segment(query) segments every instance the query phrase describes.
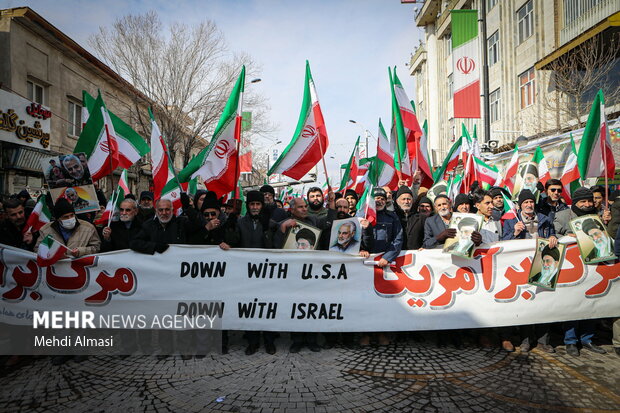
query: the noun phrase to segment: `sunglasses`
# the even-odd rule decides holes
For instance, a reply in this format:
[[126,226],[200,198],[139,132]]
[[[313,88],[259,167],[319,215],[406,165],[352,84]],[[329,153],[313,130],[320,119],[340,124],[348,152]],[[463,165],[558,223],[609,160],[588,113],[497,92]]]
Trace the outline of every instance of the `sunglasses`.
[[549,188],[549,191],[554,192],[562,192],[562,189],[560,188]]
[[208,216],[217,216],[218,213],[216,212],[205,212],[204,211],[203,216],[207,217]]

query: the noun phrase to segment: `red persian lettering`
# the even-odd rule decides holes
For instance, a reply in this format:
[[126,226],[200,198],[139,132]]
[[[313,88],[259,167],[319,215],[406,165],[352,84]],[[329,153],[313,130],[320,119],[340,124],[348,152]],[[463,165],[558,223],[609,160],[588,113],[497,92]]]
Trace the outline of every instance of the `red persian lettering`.
[[482,271],[482,279],[484,288],[490,292],[493,285],[494,271],[494,266],[495,255],[499,253],[503,249],[496,247],[488,249],[476,249],[474,254],[474,258],[481,256],[480,262]]
[[[422,267],[418,273],[423,277],[419,280],[415,280],[411,278],[403,271],[403,267],[412,265],[413,261],[413,254],[406,254],[395,259],[395,264],[389,266],[389,270],[396,275],[397,280],[386,280],[384,276],[386,269],[376,266],[374,268],[374,283],[375,291],[381,295],[401,295],[405,290],[413,293],[420,294],[427,293],[430,289],[432,285],[431,272],[427,266]],[[375,258],[376,262],[381,259],[381,255]]]
[[3,287],[5,284],[5,278],[6,266],[4,262],[5,261],[0,261],[0,287]]
[[531,259],[528,257],[521,261],[520,266],[524,269],[521,271],[516,270],[512,267],[509,267],[504,275],[505,277],[510,283],[507,287],[495,294],[495,299],[505,301],[511,301],[517,298],[519,286],[524,285],[528,283],[529,275],[531,264]]
[[16,285],[16,286],[2,295],[2,298],[6,300],[16,301],[20,301],[25,298],[27,289],[32,289],[39,283],[39,268],[34,260],[28,260],[26,266],[28,271],[24,271],[19,267],[14,267],[12,275]]
[[558,280],[557,284],[569,284],[574,283],[581,279],[584,273],[584,265],[577,244],[572,244],[567,246],[565,257],[565,262],[572,264],[573,268],[567,269],[562,269],[559,274]]
[[85,256],[71,262],[71,269],[75,272],[76,276],[60,276],[55,273],[52,266],[46,268],[46,282],[50,289],[59,292],[81,291],[88,285],[88,272],[87,267],[94,266],[96,257],[94,256]]
[[129,268],[120,268],[115,271],[114,276],[110,276],[106,271],[101,271],[96,280],[97,284],[100,284],[101,290],[93,295],[85,299],[85,303],[90,304],[96,304],[103,305],[108,303],[111,298],[112,293],[118,292],[124,295],[132,295],[136,285],[135,274]]
[[467,267],[463,267],[458,269],[455,276],[451,277],[445,273],[442,274],[439,280],[439,284],[445,289],[445,292],[433,300],[430,304],[433,307],[444,307],[452,305],[454,301],[455,292],[459,291],[473,291],[476,286],[476,279],[472,269]]
[[611,286],[611,282],[615,280],[620,278],[620,263],[616,263],[612,265],[599,264],[596,268],[596,273],[602,275],[602,280],[594,286],[585,292],[586,297],[594,297],[606,294]]

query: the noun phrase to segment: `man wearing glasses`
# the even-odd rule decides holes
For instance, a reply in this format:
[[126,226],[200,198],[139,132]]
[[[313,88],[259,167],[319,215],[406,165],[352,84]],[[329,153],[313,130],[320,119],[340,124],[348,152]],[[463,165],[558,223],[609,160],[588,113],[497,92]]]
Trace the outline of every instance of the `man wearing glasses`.
[[540,198],[537,207],[538,212],[548,217],[551,222],[553,222],[556,213],[563,210],[568,209],[568,205],[561,199],[563,187],[561,181],[557,179],[549,179],[545,185],[545,189],[544,193]]
[[102,237],[101,252],[115,251],[125,249],[129,249],[129,245],[139,232],[142,226],[142,222],[138,215],[138,205],[135,199],[127,198],[121,202],[119,209],[120,220],[113,222],[108,226],[104,227],[101,233]]

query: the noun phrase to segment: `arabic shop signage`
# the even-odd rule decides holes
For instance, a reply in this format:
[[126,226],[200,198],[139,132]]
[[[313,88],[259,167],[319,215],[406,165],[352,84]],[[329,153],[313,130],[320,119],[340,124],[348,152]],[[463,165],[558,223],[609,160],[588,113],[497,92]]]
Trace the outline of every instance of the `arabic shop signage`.
[[27,146],[39,148],[48,148],[50,137],[50,119],[52,115],[51,111],[47,108],[41,105],[34,103],[15,94],[0,89],[0,141],[5,141]]

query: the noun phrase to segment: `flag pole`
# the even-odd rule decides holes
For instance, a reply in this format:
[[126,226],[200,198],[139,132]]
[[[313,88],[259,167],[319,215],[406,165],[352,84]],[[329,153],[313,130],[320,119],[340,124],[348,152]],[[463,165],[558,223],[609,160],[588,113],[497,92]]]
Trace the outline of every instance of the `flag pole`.
[[[607,159],[606,152],[606,136],[602,137],[601,138],[601,142],[603,158],[604,167],[605,189],[605,205],[604,209],[605,211],[609,210],[608,198],[609,194],[608,185]],[[605,132],[606,130],[605,136],[607,133],[607,125],[605,125]]]
[[317,137],[319,144],[320,151],[322,155],[322,157],[321,157],[327,184],[329,189],[330,188],[331,188],[328,175],[324,153],[321,140],[321,135],[320,130],[317,129]]

